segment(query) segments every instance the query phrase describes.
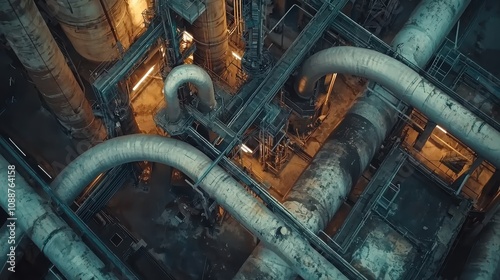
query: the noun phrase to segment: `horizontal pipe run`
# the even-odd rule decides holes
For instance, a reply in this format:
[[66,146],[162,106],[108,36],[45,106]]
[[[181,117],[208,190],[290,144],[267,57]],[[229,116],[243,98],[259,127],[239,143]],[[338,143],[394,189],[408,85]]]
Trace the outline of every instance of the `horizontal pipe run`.
[[376,82],[390,91],[398,98],[415,108],[442,127],[495,166],[500,168],[500,133],[480,118],[475,115],[422,77],[410,68],[397,60],[386,55],[371,50],[352,47],[333,47],[319,52],[309,58],[303,66],[303,69],[310,69],[307,76],[302,77],[298,85],[300,89],[312,84],[325,74],[335,72],[349,74],[364,77]]
[[[13,174],[9,164],[1,155],[0,157],[0,181],[1,179],[0,190],[3,194],[0,202],[0,206],[7,212],[10,207],[7,194],[11,193],[15,194],[15,202],[10,202],[15,204],[14,217],[18,219],[15,220],[16,232],[18,227],[28,234],[31,239],[38,247],[41,251],[58,269],[68,279],[117,279],[105,266],[99,259],[85,244],[80,238],[51,208],[49,202],[42,199],[27,183],[23,178],[16,174],[14,183],[9,186],[8,182],[8,174]],[[9,244],[3,244],[0,246],[6,246]],[[8,190],[14,190],[14,192]]]
[[91,61],[98,62],[112,61],[120,58],[120,49],[124,50],[128,49],[132,42],[133,28],[131,17],[128,12],[128,6],[127,2],[120,0],[46,0],[49,6],[64,32],[77,52],[85,58]]
[[[272,250],[276,252],[292,266],[298,274],[305,279],[346,279],[338,270],[309,245],[310,244],[297,233],[291,230],[261,203],[246,191],[241,185],[217,165],[201,181],[200,186],[223,207]],[[196,182],[212,162],[207,156],[192,146],[181,141],[158,136],[146,135],[129,135],[111,139],[87,151],[66,167],[54,181],[53,185],[63,201],[71,201],[79,195],[88,183],[100,173],[120,164],[137,161],[148,161],[161,163],[178,169]]]
[[211,111],[216,107],[217,103],[215,99],[214,88],[211,78],[205,70],[198,66],[190,64],[185,64],[173,68],[166,78],[164,84],[163,92],[167,103],[167,116],[170,122],[177,122],[181,116],[181,110],[178,95],[178,90],[184,83],[191,83],[197,87],[199,102],[198,108],[203,113],[207,113]]

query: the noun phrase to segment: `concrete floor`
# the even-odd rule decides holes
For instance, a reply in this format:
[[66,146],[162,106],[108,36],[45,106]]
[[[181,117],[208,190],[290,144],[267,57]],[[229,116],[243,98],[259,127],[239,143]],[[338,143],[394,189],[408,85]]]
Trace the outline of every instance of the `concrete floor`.
[[199,217],[192,216],[190,220],[180,223],[173,217],[179,212],[178,206],[174,201],[176,196],[171,190],[169,181],[170,167],[155,163],[151,180],[145,192],[141,186],[128,185],[123,188],[113,197],[108,206],[111,212],[139,239],[143,239],[147,245],[146,249],[177,279],[231,279],[256,245],[256,241],[250,233],[231,217],[226,218],[211,235],[202,224]]

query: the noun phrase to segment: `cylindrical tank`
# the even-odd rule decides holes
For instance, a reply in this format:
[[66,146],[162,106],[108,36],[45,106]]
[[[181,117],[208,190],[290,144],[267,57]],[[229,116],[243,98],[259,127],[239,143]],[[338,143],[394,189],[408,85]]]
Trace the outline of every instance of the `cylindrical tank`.
[[96,119],[88,101],[66,62],[65,58],[57,45],[33,0],[0,0],[0,32],[4,34],[11,47],[25,68],[47,104],[59,120],[71,133],[74,138],[96,143],[106,139],[106,131],[100,120]]
[[228,36],[226,18],[226,11],[225,0],[206,0],[206,10],[193,24],[190,30],[196,42],[197,49],[195,55],[195,60],[196,64],[205,66],[217,74],[221,74],[225,68],[226,60],[228,49]]
[[47,0],[66,35],[78,53],[85,58],[91,61],[97,62],[112,61],[118,59],[120,54],[120,48],[125,51],[131,45],[134,35],[134,28],[131,17],[128,11],[127,2],[120,0]]

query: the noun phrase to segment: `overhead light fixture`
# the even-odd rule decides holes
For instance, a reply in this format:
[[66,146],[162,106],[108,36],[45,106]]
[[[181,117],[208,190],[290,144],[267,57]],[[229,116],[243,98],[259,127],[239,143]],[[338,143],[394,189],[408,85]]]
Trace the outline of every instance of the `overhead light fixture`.
[[241,60],[242,59],[241,56],[240,56],[235,52],[233,50],[232,54],[234,58],[235,57],[237,60]]
[[241,150],[244,152],[249,153],[253,153],[252,149],[251,149],[247,146],[244,144],[241,145]]
[[437,128],[443,132],[443,133],[447,134],[447,131],[438,125],[435,127]]
[[154,69],[155,65],[153,65],[147,72],[139,81],[133,88],[132,90],[135,91],[144,81],[147,77],[148,76],[149,76]]

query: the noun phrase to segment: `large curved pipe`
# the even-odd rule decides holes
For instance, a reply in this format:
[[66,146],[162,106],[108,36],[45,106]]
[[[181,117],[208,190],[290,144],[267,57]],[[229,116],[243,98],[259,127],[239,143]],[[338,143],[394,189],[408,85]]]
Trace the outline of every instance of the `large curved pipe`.
[[198,109],[203,113],[208,113],[216,107],[217,103],[215,99],[213,84],[211,78],[205,70],[198,66],[190,64],[186,64],[175,67],[168,75],[165,80],[163,89],[167,106],[166,110],[168,119],[171,122],[177,122],[181,116],[181,110],[177,93],[180,86],[188,82],[194,84],[198,91],[199,104]]
[[[178,169],[196,182],[213,162],[200,151],[188,144],[178,140],[152,135],[129,135],[111,139],[88,150],[66,167],[59,175],[52,184],[63,201],[71,201],[75,199],[90,181],[100,173],[113,167],[125,163],[144,160],[169,165]],[[269,210],[248,193],[242,186],[221,168],[216,165],[201,182],[200,186],[213,198],[265,244],[271,249],[281,256],[305,279],[346,279],[339,271],[316,251],[297,233],[291,230]]]
[[0,33],[4,34],[11,47],[27,71],[45,101],[61,123],[71,132],[72,136],[78,139],[86,140],[92,143],[100,142],[106,138],[106,131],[101,121],[95,117],[91,107],[84,94],[77,82],[63,55],[33,0],[0,0]]
[[476,243],[472,250],[467,263],[460,277],[463,280],[474,280],[478,279],[485,280],[493,280],[500,279],[500,210],[498,210],[491,220],[484,228],[479,235]]
[[[41,251],[58,269],[68,279],[117,279],[105,266],[95,254],[89,249],[75,232],[50,208],[50,204],[39,196],[27,183],[22,177],[16,174],[13,187],[9,187],[8,180],[8,171],[13,171],[9,167],[9,163],[0,155],[0,190],[3,194],[0,202],[0,206],[9,214],[10,209],[8,198],[13,198],[9,194],[15,194],[14,213],[16,230],[16,234],[19,234],[18,228],[22,228]],[[0,245],[8,247],[13,246],[10,242]],[[11,267],[9,263],[7,267]],[[9,223],[13,221],[6,221]]]
[[226,16],[226,5],[225,0],[205,0],[205,5],[206,9],[191,26],[190,31],[196,41],[195,62],[200,65],[204,65],[217,74],[220,75],[226,70],[226,63],[228,52],[228,34]]
[[375,51],[353,47],[335,47],[318,52],[311,57],[303,64],[303,69],[307,69],[308,77],[302,77],[299,83],[299,88],[307,87],[312,82],[329,73],[337,72],[364,77],[376,82],[390,91],[397,97],[417,109],[431,120],[439,124],[465,144],[494,165],[500,168],[500,133],[480,118],[426,80],[413,70],[407,66],[393,58]]

